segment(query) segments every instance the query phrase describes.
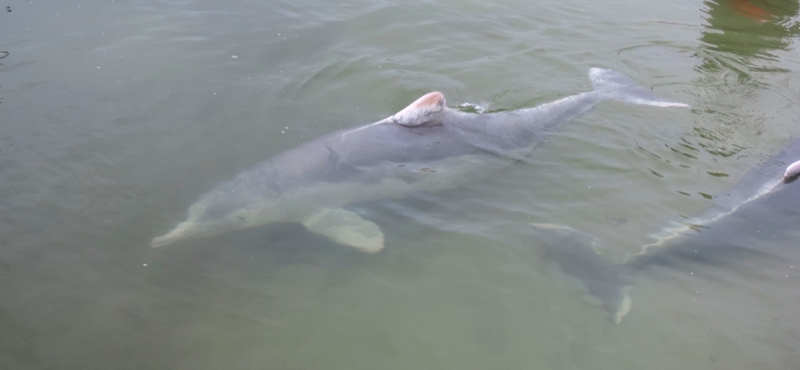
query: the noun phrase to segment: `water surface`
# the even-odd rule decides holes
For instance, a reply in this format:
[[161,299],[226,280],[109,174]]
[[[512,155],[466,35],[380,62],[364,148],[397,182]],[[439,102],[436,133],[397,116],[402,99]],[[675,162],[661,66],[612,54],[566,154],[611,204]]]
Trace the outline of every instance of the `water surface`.
[[[798,3],[790,1],[466,1],[224,2],[203,0],[40,2],[1,2],[0,48],[9,52],[0,66],[0,367],[6,369],[489,369],[664,369],[792,369],[800,362],[800,254],[785,260],[752,260],[735,269],[658,270],[642,276],[633,288],[634,311],[618,326],[570,280],[541,255],[540,242],[524,228],[530,221],[565,224],[598,237],[610,257],[634,253],[663,227],[692,216],[798,134]],[[430,90],[442,90],[451,106],[467,102],[505,110],[535,105],[591,89],[586,73],[591,66],[624,72],[665,98],[690,103],[693,109],[676,111],[606,102],[551,136],[530,159],[485,180],[449,191],[361,205],[356,210],[384,228],[387,250],[370,256],[333,243],[294,224],[279,224],[161,249],[148,248],[150,240],[175,226],[198,195],[255,163],[321,135],[387,117]],[[800,240],[799,230],[787,230],[787,240]]]

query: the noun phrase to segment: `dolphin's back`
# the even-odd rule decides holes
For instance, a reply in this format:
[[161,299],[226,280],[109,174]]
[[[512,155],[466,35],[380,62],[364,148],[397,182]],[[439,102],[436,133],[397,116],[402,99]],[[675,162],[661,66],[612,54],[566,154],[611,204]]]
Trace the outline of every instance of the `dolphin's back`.
[[650,264],[690,259],[697,261],[719,263],[731,261],[735,252],[751,254],[773,254],[780,258],[782,251],[770,250],[766,247],[767,243],[757,241],[766,238],[778,240],[786,235],[786,231],[794,229],[800,224],[800,214],[796,211],[800,200],[800,182],[785,181],[783,174],[785,169],[800,157],[800,140],[796,140],[780,152],[747,173],[737,185],[714,198],[714,204],[689,221],[694,227],[676,228],[675,237],[670,239],[668,231],[663,243],[657,243],[653,246],[645,246],[636,263],[644,267]]
[[423,163],[472,154],[477,154],[482,151],[455,131],[453,125],[443,124],[438,121],[425,125],[413,127],[407,127],[388,122],[376,124],[348,131],[325,140],[325,144],[332,152],[337,154],[341,162],[358,167],[374,167],[388,164]]
[[546,249],[562,266],[567,273],[581,279],[590,293],[601,299],[612,320],[617,323],[631,308],[627,291],[634,274],[654,266],[668,266],[674,269],[695,269],[698,264],[730,266],[747,263],[748,257],[763,257],[781,260],[795,259],[798,252],[796,248],[787,248],[786,243],[800,224],[800,214],[797,210],[800,199],[800,182],[784,178],[784,174],[800,157],[800,139],[763,164],[752,170],[732,189],[716,197],[714,205],[694,218],[663,230],[655,236],[657,241],[643,247],[641,252],[631,256],[623,263],[615,264],[596,252],[595,246],[599,240],[564,225],[535,224],[544,240]]
[[407,127],[388,122],[384,122],[329,134],[278,155],[258,166],[270,167],[273,171],[279,188],[293,187],[309,181],[335,183],[348,181],[375,182],[393,174],[411,169],[416,165],[431,167],[438,161],[474,154],[479,154],[483,151],[453,132],[452,128],[441,124]]

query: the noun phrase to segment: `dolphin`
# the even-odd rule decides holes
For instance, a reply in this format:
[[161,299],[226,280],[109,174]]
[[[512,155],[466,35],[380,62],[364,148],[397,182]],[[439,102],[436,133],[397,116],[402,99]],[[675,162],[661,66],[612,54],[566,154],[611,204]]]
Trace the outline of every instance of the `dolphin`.
[[436,191],[450,188],[483,175],[491,168],[505,167],[526,156],[544,133],[586,112],[604,99],[661,107],[686,107],[688,105],[659,98],[624,75],[607,69],[591,68],[588,73],[594,89],[535,107],[513,111],[482,114],[468,113],[448,108],[442,92],[427,93],[392,116],[370,124],[331,133],[277,155],[235,175],[232,179],[207,192],[189,207],[187,219],[165,234],[152,240],[151,247],[159,247],[187,239],[209,237],[236,230],[260,226],[275,222],[300,222],[310,231],[326,236],[336,242],[367,252],[377,252],[384,247],[384,236],[378,225],[343,207],[353,203],[388,198],[399,198],[411,191]]
[[594,237],[565,225],[538,223],[531,224],[541,237],[548,258],[556,261],[566,273],[578,279],[589,294],[599,299],[614,323],[619,324],[624,316],[630,312],[633,304],[628,290],[634,282],[635,276],[653,266],[676,267],[692,263],[731,266],[746,257],[792,258],[792,253],[775,245],[788,239],[787,231],[796,230],[800,222],[800,212],[797,206],[800,199],[800,183],[794,183],[800,175],[800,140],[796,140],[779,153],[747,173],[737,185],[715,198],[714,204],[685,223],[676,223],[653,235],[656,242],[643,246],[640,252],[629,255],[618,264],[598,252],[600,241]]

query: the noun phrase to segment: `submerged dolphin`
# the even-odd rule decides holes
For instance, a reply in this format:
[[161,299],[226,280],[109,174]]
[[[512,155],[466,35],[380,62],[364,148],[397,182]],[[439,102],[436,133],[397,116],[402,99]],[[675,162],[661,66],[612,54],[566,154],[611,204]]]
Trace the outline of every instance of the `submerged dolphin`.
[[800,183],[794,183],[800,173],[800,140],[797,140],[762,165],[750,171],[734,188],[716,198],[713,206],[703,211],[686,224],[678,224],[655,235],[657,242],[643,246],[641,252],[628,256],[622,263],[614,263],[598,253],[596,248],[598,239],[564,225],[544,224],[533,224],[543,239],[548,256],[557,261],[565,272],[578,278],[590,294],[600,299],[613,322],[618,323],[631,309],[631,299],[628,292],[635,275],[655,265],[675,266],[689,262],[708,264],[735,264],[739,257],[756,256],[779,258],[791,258],[793,251],[782,250],[773,243],[785,241],[787,231],[796,230],[800,224]]
[[179,224],[170,232],[153,240],[150,246],[159,247],[184,239],[208,237],[234,230],[260,226],[274,222],[301,222],[311,231],[324,235],[339,243],[369,252],[379,251],[384,245],[383,233],[377,225],[342,207],[352,203],[384,198],[399,198],[412,190],[435,191],[453,187],[462,182],[481,175],[488,169],[507,166],[527,154],[541,134],[588,111],[600,101],[607,98],[625,102],[663,107],[684,107],[688,105],[660,99],[628,78],[614,71],[594,68],[588,72],[595,91],[574,95],[533,108],[486,114],[465,113],[445,107],[445,97],[439,92],[428,93],[394,115],[374,123],[329,134],[278,155],[238,174],[231,180],[203,195],[189,208],[187,220]]

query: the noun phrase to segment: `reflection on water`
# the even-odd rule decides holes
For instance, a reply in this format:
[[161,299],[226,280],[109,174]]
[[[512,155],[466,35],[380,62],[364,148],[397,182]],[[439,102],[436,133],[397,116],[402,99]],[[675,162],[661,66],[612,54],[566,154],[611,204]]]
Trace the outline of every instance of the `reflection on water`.
[[[707,49],[714,52],[731,53],[745,57],[745,62],[755,59],[762,59],[775,60],[774,50],[788,50],[794,37],[800,32],[800,25],[795,18],[800,8],[800,4],[796,1],[788,0],[722,0],[722,1],[704,1],[707,24],[701,39]],[[700,68],[717,68],[712,65],[704,66]]]
[[[791,55],[791,46],[800,31],[797,15],[800,8],[797,1],[768,1],[733,0],[729,1],[705,1],[703,9],[705,23],[700,36],[701,43],[696,55],[700,63],[694,68],[699,75],[695,80],[698,87],[696,94],[704,113],[683,140],[682,146],[702,161],[712,160],[716,157],[734,158],[746,154],[752,147],[753,139],[768,131],[765,126],[776,126],[785,127],[787,135],[778,136],[778,140],[784,140],[800,132],[792,129],[792,125],[785,121],[776,121],[773,112],[793,108],[798,99],[787,91],[776,86],[773,81],[790,78],[792,71],[780,60],[783,55]],[[772,143],[775,139],[768,136],[760,140]],[[708,173],[720,173],[709,168]]]

